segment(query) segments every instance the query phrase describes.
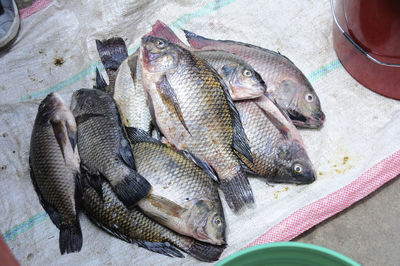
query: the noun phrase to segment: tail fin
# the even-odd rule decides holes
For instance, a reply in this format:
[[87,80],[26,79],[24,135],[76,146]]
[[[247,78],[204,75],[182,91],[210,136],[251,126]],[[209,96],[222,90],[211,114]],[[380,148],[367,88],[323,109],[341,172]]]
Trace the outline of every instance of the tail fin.
[[221,253],[223,252],[226,247],[226,245],[219,245],[221,246],[213,245],[211,244],[198,241],[195,240],[191,246],[187,249],[185,249],[185,252],[197,259],[201,261],[210,262],[217,261],[220,257]]
[[76,252],[80,251],[82,246],[82,234],[78,218],[77,218],[76,222],[72,224],[68,225],[60,225],[59,246],[61,254],[67,253]]
[[113,38],[101,41],[100,40],[96,40],[97,49],[101,60],[106,70],[107,74],[109,78],[109,88],[114,88],[114,84],[115,80],[116,72],[121,63],[128,57],[128,53],[126,45],[123,39],[119,37],[115,37]]
[[131,169],[131,173],[113,187],[114,191],[118,197],[129,209],[133,207],[137,202],[149,194],[151,187],[150,183],[143,177],[135,171]]
[[96,85],[93,87],[95,88],[106,92],[107,90],[107,86],[108,86],[106,82],[101,74],[98,69],[97,67],[96,69]]
[[187,40],[192,47],[197,49],[201,49],[204,47],[213,45],[213,40],[203,37],[189,31],[185,30],[183,30],[185,34]]
[[235,212],[237,212],[242,209],[246,206],[250,206],[254,203],[254,199],[252,190],[248,180],[242,168],[238,167],[241,168],[229,178],[220,178],[220,187],[224,194],[227,203],[230,208]]
[[152,27],[152,31],[149,33],[148,34],[153,36],[165,39],[173,43],[183,47],[186,48],[188,48],[188,46],[183,43],[178,37],[166,24],[159,20],[157,20],[155,24]]

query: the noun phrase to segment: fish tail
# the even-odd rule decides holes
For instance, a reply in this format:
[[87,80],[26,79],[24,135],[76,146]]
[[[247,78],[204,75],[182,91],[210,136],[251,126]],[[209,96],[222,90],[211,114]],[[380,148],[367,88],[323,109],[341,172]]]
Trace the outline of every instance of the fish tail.
[[202,49],[204,47],[213,45],[212,44],[213,40],[200,36],[192,32],[185,30],[183,30],[186,38],[189,44],[194,48],[198,49]]
[[60,250],[61,254],[67,253],[76,252],[80,251],[82,246],[82,234],[80,224],[77,216],[76,221],[72,224],[63,225],[63,224],[60,226],[59,245]]
[[101,41],[96,39],[96,44],[99,56],[106,70],[109,80],[109,85],[106,90],[109,94],[113,95],[113,90],[115,82],[116,74],[118,68],[123,61],[128,57],[128,53],[126,45],[123,39],[119,37],[113,37],[115,38],[108,39]]
[[187,249],[185,249],[185,253],[186,252],[190,255],[201,261],[210,262],[217,261],[220,257],[221,253],[223,252],[226,247],[226,245],[219,245],[219,246],[199,241],[194,240],[191,246]]
[[133,207],[137,202],[149,194],[151,187],[150,183],[143,177],[135,171],[131,169],[131,173],[123,179],[113,187],[114,191],[122,202],[129,208]]
[[239,169],[232,175],[228,178],[220,178],[220,187],[224,194],[227,203],[230,208],[235,212],[237,212],[246,206],[250,206],[254,203],[254,199],[252,190],[249,182],[242,168],[238,167]]

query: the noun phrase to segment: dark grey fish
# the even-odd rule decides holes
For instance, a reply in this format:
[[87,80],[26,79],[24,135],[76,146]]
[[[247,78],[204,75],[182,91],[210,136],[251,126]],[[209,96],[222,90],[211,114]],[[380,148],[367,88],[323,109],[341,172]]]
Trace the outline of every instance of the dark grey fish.
[[80,153],[82,167],[86,169],[92,176],[102,176],[108,180],[116,193],[121,200],[126,206],[130,207],[149,193],[151,186],[145,179],[136,172],[134,162],[130,148],[129,142],[122,127],[117,107],[111,96],[105,92],[97,89],[81,89],[73,93],[71,104],[71,108],[76,120],[78,130],[77,143]]
[[59,240],[59,245],[61,254],[80,251],[82,244],[82,235],[78,216],[81,197],[80,184],[80,178],[79,157],[76,145],[76,125],[75,120],[71,112],[60,97],[54,93],[50,93],[40,104],[32,132],[31,139],[29,161],[32,182],[38,195],[41,204],[53,222],[60,231]]

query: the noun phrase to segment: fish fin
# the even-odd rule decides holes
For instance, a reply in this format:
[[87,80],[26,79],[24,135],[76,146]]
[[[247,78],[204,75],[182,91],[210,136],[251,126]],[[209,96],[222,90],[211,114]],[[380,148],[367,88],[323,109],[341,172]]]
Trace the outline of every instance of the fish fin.
[[131,72],[131,76],[134,81],[137,69],[138,57],[140,57],[136,53],[132,55],[128,57],[128,61],[127,61],[129,68]]
[[261,106],[256,102],[256,104],[262,111],[267,118],[279,131],[285,138],[285,139],[289,139],[290,129],[280,121],[279,120],[279,119],[274,116],[275,115]]
[[75,176],[75,208],[77,213],[81,210],[83,209],[83,204],[82,200],[83,196],[83,191],[82,187],[81,174],[79,173],[78,172]]
[[89,173],[86,166],[82,163],[81,164],[81,183],[82,187],[86,184],[90,185],[97,193],[100,198],[103,199],[103,194],[102,185],[105,179],[100,173],[96,174]]
[[63,223],[60,227],[59,242],[59,246],[61,254],[67,253],[76,252],[80,251],[82,247],[82,234],[80,225],[78,216],[76,220],[74,223],[65,225]]
[[215,73],[216,77],[220,80],[226,98],[229,106],[231,117],[233,129],[233,138],[232,145],[233,149],[240,153],[245,157],[253,164],[253,159],[251,155],[251,151],[246,134],[245,134],[239,113],[234,104],[231,96],[227,87],[227,86],[217,73]]
[[159,20],[158,19],[152,27],[152,31],[149,33],[147,34],[156,37],[165,39],[172,43],[179,45],[183,47],[187,47],[178,37],[166,24]]
[[150,183],[147,180],[134,170],[130,169],[130,174],[126,176],[119,182],[113,186],[113,190],[121,201],[128,207],[128,209],[132,208],[137,202],[149,194],[151,187]]
[[152,242],[140,240],[134,240],[133,242],[137,244],[138,246],[146,249],[150,251],[158,253],[166,256],[184,258],[184,256],[178,249],[168,242]]
[[158,126],[156,118],[154,106],[151,97],[151,95],[146,91],[148,107],[149,107],[149,111],[151,116],[152,122],[152,126],[153,124],[154,129],[161,133],[161,131],[159,127]]
[[161,143],[160,141],[151,137],[146,131],[132,127],[125,127],[125,130],[127,134],[128,139],[133,143],[140,142],[146,142]]
[[160,209],[162,209],[165,214],[176,217],[180,217],[182,213],[183,213],[188,210],[187,209],[182,207],[170,200],[161,196],[151,194],[149,195],[148,195],[146,199],[154,206],[155,206]]
[[53,129],[54,135],[56,139],[61,152],[64,159],[65,161],[65,152],[66,146],[68,142],[68,135],[67,130],[65,126],[62,121],[58,120],[50,120],[50,124],[51,124]]
[[214,245],[207,243],[199,241],[194,240],[192,244],[189,248],[184,251],[188,253],[188,254],[201,261],[210,262],[217,261],[220,257],[221,253],[223,252],[227,245],[226,244],[220,245]]
[[70,143],[73,151],[75,151],[75,150],[77,143],[77,132],[75,128],[74,130],[68,122],[66,124],[67,133],[69,140]]
[[115,37],[101,41],[96,39],[96,44],[99,55],[102,62],[105,68],[108,69],[117,70],[120,65],[128,56],[127,46],[126,46],[125,42],[122,38],[118,37]]
[[252,190],[249,182],[242,168],[240,167],[237,172],[232,175],[230,179],[220,179],[220,188],[223,192],[227,203],[230,208],[236,213],[244,207],[249,206],[254,203],[254,199]]
[[36,179],[34,174],[33,169],[31,165],[31,161],[29,157],[30,173],[31,179],[34,189],[38,195],[39,201],[43,208],[49,216],[54,225],[58,228],[60,228],[60,218],[58,212],[45,200],[44,199],[38,185],[37,184]]
[[210,176],[214,181],[219,182],[218,176],[214,169],[205,161],[202,160],[190,152],[185,150],[183,150],[179,152],[185,157],[190,160],[198,166]]
[[185,122],[183,118],[183,115],[181,111],[177,97],[173,89],[168,81],[166,76],[164,75],[161,81],[156,83],[157,90],[163,102],[171,112],[175,113],[186,130],[190,133]]
[[97,226],[102,229],[109,234],[113,236],[129,243],[132,243],[134,240],[120,233],[116,230],[107,226],[106,226],[95,219],[90,215],[87,215],[87,216],[91,222]]
[[136,167],[134,159],[132,154],[130,144],[129,146],[129,141],[127,141],[125,137],[121,140],[124,142],[126,142],[126,144],[124,145],[120,145],[119,149],[118,150],[118,154],[121,159],[126,165],[132,169],[136,170]]
[[107,90],[107,86],[108,86],[106,82],[98,69],[97,67],[96,69],[96,85],[93,87],[96,89],[98,89],[106,92]]
[[96,44],[99,55],[102,62],[106,70],[107,74],[109,78],[109,84],[105,90],[111,95],[113,95],[113,92],[117,70],[120,65],[128,56],[127,48],[125,43],[123,39],[119,37],[115,37],[113,38],[101,41],[96,39]]
[[201,49],[204,47],[208,46],[212,46],[214,41],[210,39],[203,37],[189,31],[183,29],[185,36],[187,40],[192,47],[197,49]]

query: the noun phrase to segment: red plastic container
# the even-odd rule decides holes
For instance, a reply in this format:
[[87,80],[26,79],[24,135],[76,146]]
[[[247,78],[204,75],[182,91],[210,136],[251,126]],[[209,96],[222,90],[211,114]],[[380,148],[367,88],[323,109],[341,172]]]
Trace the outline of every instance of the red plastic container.
[[344,68],[359,82],[371,90],[388,97],[400,100],[400,0],[337,0],[335,3],[331,0],[332,10],[334,16],[333,31],[333,40],[336,53]]

